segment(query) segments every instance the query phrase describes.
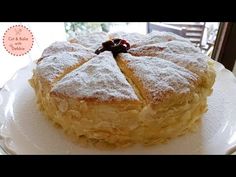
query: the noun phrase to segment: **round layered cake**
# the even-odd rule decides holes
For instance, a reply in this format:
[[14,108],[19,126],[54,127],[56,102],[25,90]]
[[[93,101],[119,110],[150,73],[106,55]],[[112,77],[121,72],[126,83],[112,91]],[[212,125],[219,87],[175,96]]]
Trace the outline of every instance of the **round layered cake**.
[[[188,40],[172,33],[155,31],[146,35],[120,32],[109,34],[100,32],[96,33],[78,34],[72,39],[62,42],[55,42],[43,51],[41,58],[37,62],[36,67],[30,80],[30,84],[34,88],[40,110],[51,120],[57,125],[62,128],[67,135],[77,142],[84,145],[91,145],[100,148],[119,148],[134,144],[139,144],[148,145],[166,142],[169,139],[182,135],[188,131],[196,128],[201,117],[207,110],[207,97],[212,93],[212,89],[215,79],[215,73],[213,63],[209,57],[205,55]],[[111,51],[105,51],[95,54],[95,52],[101,45],[105,41],[114,39],[119,38],[126,41],[130,44],[130,48],[125,52],[121,52],[114,56]]]

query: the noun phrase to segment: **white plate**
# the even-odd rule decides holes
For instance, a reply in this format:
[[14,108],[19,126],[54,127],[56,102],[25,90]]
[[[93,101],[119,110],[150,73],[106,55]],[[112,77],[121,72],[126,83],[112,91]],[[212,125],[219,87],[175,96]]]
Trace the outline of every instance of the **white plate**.
[[103,151],[92,149],[83,148],[78,145],[73,143],[63,134],[62,130],[54,127],[51,122],[46,119],[37,109],[33,89],[29,86],[28,81],[32,74],[33,63],[17,72],[13,78],[8,82],[0,92],[0,125],[1,123],[0,134],[1,144],[5,151],[10,154],[226,154],[233,150],[236,143],[236,79],[232,73],[224,68],[223,65],[216,62],[217,76],[212,96],[209,97],[208,102],[209,111],[202,117],[201,125],[197,132],[193,133],[189,133],[185,135],[172,140],[168,143],[149,147],[134,146],[123,150]]

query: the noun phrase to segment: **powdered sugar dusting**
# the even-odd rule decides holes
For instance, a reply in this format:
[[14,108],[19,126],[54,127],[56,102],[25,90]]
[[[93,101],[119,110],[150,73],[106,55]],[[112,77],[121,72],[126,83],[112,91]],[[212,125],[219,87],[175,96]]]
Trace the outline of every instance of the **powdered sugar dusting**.
[[88,49],[85,48],[80,45],[77,45],[71,44],[67,42],[56,42],[44,50],[42,57],[43,58],[38,61],[38,64],[35,70],[36,74],[40,76],[42,78],[49,82],[51,82],[61,74],[65,72],[65,70],[76,65],[78,65],[90,59],[95,56],[97,55]]
[[188,39],[182,37],[170,32],[162,32],[158,31],[154,31],[148,34],[141,40],[133,45],[131,46],[133,47],[137,47],[150,44],[154,44],[156,43],[172,41],[173,40],[186,42],[191,43]]
[[116,38],[124,39],[125,40],[132,45],[133,44],[142,40],[145,36],[145,35],[138,33],[134,33],[118,32],[113,32],[115,33],[110,33],[109,35],[111,39]]
[[52,55],[64,52],[88,52],[86,53],[90,52],[90,53],[94,52],[93,50],[86,48],[83,46],[79,44],[73,43],[75,44],[70,43],[66,41],[62,41],[60,42],[55,42],[53,43],[43,51],[42,56],[43,57]]
[[109,37],[107,33],[103,32],[84,33],[80,32],[81,33],[77,33],[71,38],[68,40],[72,43],[77,43],[82,45],[88,48],[90,48],[94,51],[99,48],[102,44],[104,42],[110,39],[109,38]]
[[198,76],[182,67],[178,66],[171,62],[155,57],[139,57],[133,56],[127,53],[125,54],[119,54],[119,58],[120,57],[128,63],[128,68],[133,69],[134,74],[139,80],[143,85],[147,92],[150,101],[154,103],[159,103],[157,102],[163,101],[163,96],[166,100],[168,96],[179,95],[189,93],[194,86],[193,82],[197,82]]
[[[133,70],[135,75],[143,84],[149,95],[150,99],[154,102],[160,102],[164,97],[188,93],[194,87],[194,83],[207,72],[207,63],[208,57],[201,53],[200,49],[194,47],[190,41],[172,33],[156,31],[146,35],[134,33],[127,33],[121,32],[109,34],[101,32],[93,33],[78,33],[76,37],[69,42],[56,42],[43,51],[41,60],[39,60],[36,70],[36,74],[50,82],[72,67],[73,71],[65,75],[62,79],[55,83],[52,92],[60,93],[71,97],[75,97],[81,99],[88,98],[99,100],[136,100],[138,99],[132,87],[127,81],[125,77],[117,65],[115,60],[110,52],[104,52],[98,55],[94,55],[94,49],[97,49],[102,43],[110,38],[118,37],[126,40],[131,43],[134,43],[128,53],[118,54],[128,62],[128,67]],[[82,65],[78,67],[81,63]]]
[[66,75],[53,87],[52,92],[59,93],[71,97],[82,99],[94,99],[100,101],[125,100],[139,100],[135,93],[133,89],[127,81],[117,65],[115,60],[110,52],[103,52],[87,62],[77,69]]
[[129,52],[130,53],[134,55],[141,56],[141,55],[148,56],[155,56],[160,53],[162,52],[166,52],[170,53],[179,54],[198,53],[200,53],[201,52],[199,48],[197,48],[190,43],[173,40],[173,41],[157,43],[151,44],[143,45],[139,47],[133,48],[130,49]]
[[136,48],[130,48],[129,53],[135,56],[147,56],[158,57],[172,62],[189,70],[193,72],[198,74],[203,73],[207,71],[207,62],[210,58],[200,52],[200,50],[191,44],[189,43],[178,41],[171,41],[169,42],[159,43],[141,46]]
[[187,69],[192,72],[200,76],[200,75],[205,74],[208,70],[208,65],[207,63],[210,58],[207,56],[201,53],[197,53],[179,54],[167,53],[163,52],[156,56],[161,58],[172,62]]

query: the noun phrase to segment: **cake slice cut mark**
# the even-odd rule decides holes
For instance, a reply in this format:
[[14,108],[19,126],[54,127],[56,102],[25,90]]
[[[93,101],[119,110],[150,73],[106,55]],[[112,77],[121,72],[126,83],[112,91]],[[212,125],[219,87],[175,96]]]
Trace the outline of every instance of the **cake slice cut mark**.
[[57,82],[61,80],[64,76],[71,72],[75,70],[90,60],[92,58],[85,60],[83,60],[80,62],[72,66],[65,69],[63,73],[62,73],[52,81],[52,85],[53,85]]
[[81,65],[74,70],[64,75],[53,87],[51,91],[51,95],[60,95],[63,97],[69,97],[74,98],[79,100],[83,100],[93,102],[108,102],[112,103],[125,102],[136,103],[140,104],[140,101],[138,97],[132,87],[127,81],[125,77],[118,66],[110,51],[109,53],[106,51],[94,57],[84,64]]
[[[207,64],[210,58],[202,53],[198,52],[198,48],[189,44],[185,42],[173,41],[169,42],[168,42],[156,44],[146,45],[135,48],[130,48],[129,52],[132,56],[139,57],[156,57],[173,63],[188,70],[193,73],[198,75],[201,79],[201,81],[203,84],[206,82],[208,73],[209,73],[209,68]],[[168,43],[172,45],[168,46]],[[184,45],[179,45],[182,44]]]
[[140,94],[145,101],[149,103],[158,104],[163,102],[167,102],[171,101],[171,99],[175,98],[179,98],[188,95],[193,87],[197,84],[197,75],[171,62],[155,57],[136,57],[131,55],[127,53],[118,54],[117,61],[122,69],[126,76],[130,78],[135,85]]
[[136,84],[138,83],[133,80],[135,80],[132,76],[132,75],[127,67],[123,61],[117,57],[117,64],[119,67],[121,71],[125,77],[127,81],[133,88],[136,94],[141,101],[145,103],[147,102],[147,99],[145,99],[144,94],[143,92],[142,94],[141,87]]
[[36,68],[34,71],[34,76],[35,74],[39,78],[41,83],[46,83],[43,85],[48,85],[46,86],[48,87],[43,89],[47,91],[52,87],[54,83],[61,79],[64,75],[75,69],[85,62],[92,58],[96,55],[92,49],[89,49],[79,44],[73,44],[66,41],[61,41],[63,42],[55,42],[53,43],[45,49],[44,50],[40,59],[38,59]]
[[60,53],[60,55],[53,55],[41,61],[37,67],[38,67],[38,75],[52,87],[53,85],[67,74],[71,72],[85,63],[95,56],[97,56],[95,54],[91,53],[81,53],[83,54],[76,52],[70,52],[66,53]]

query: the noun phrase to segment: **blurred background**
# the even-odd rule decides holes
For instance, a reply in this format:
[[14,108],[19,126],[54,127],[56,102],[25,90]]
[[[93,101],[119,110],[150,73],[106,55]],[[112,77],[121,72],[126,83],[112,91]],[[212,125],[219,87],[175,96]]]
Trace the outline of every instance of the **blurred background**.
[[201,51],[215,60],[222,63],[227,69],[232,70],[236,76],[236,68],[235,64],[236,54],[236,23],[220,22],[118,22],[82,22],[38,23],[23,23],[0,23],[0,30],[1,42],[4,32],[13,25],[20,24],[24,25],[30,29],[34,36],[34,44],[32,50],[26,55],[19,57],[12,56],[5,50],[2,44],[0,46],[0,89],[4,84],[4,83],[12,77],[17,70],[25,66],[32,61],[38,59],[45,48],[55,41],[63,41],[74,35],[76,33],[93,32],[97,31],[112,32],[124,31],[125,32],[135,32],[143,34],[149,33],[155,30],[172,32],[189,39],[193,44],[201,49]]
[[197,46],[201,48],[202,52],[207,54],[207,55],[211,56],[214,47],[214,43],[216,38],[220,22],[152,22],[140,23],[142,22],[136,23],[112,23],[102,22],[98,23],[98,22],[94,23],[78,22],[71,22],[69,23],[65,23],[65,29],[68,36],[72,36],[76,33],[87,31],[85,32],[93,32],[97,31],[112,32],[120,31],[131,32],[135,32],[143,34],[147,34],[154,30],[165,31],[172,32],[189,39],[192,42]]

